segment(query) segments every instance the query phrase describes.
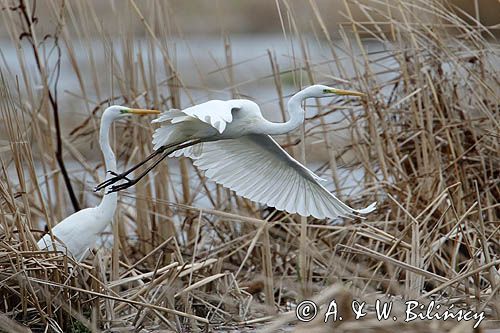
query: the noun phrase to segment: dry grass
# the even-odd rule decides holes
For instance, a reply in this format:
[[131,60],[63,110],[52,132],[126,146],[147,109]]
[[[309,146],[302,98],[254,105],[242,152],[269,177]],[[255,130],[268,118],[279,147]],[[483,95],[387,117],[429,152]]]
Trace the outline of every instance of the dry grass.
[[[228,95],[237,96],[246,84],[271,83],[276,92],[274,103],[283,113],[288,77],[297,89],[312,82],[348,80],[350,87],[369,94],[358,106],[351,100],[330,106],[315,102],[305,131],[287,136],[282,142],[301,160],[307,159],[306,146],[323,151],[324,163],[316,172],[332,180],[338,194],[351,205],[359,208],[377,199],[379,208],[364,220],[349,220],[336,224],[284,214],[255,205],[210,182],[192,168],[189,160],[164,163],[132,192],[122,193],[112,232],[114,247],[101,249],[81,264],[60,253],[42,253],[35,250],[42,224],[53,225],[73,211],[68,192],[74,191],[76,203],[84,207],[96,200],[91,191],[103,169],[81,154],[81,146],[96,145],[98,117],[108,102],[159,108],[184,107],[194,101],[193,93],[211,91],[200,68],[200,86],[188,86],[176,68],[176,56],[168,39],[177,32],[166,5],[153,1],[146,17],[133,0],[116,12],[116,21],[123,33],[115,40],[101,29],[99,12],[88,2],[49,2],[53,25],[51,31],[38,31],[32,5],[17,7],[14,1],[1,11],[2,23],[16,48],[22,74],[17,78],[2,65],[0,104],[3,138],[1,150],[0,216],[0,331],[17,332],[42,331],[52,332],[245,330],[350,331],[471,332],[471,322],[416,321],[411,323],[375,320],[372,313],[362,320],[346,320],[335,325],[318,322],[298,326],[292,307],[305,298],[327,305],[334,297],[344,309],[354,297],[373,305],[376,298],[390,297],[400,312],[402,299],[435,300],[446,306],[484,311],[488,320],[481,327],[498,327],[500,318],[500,223],[500,156],[499,51],[488,29],[478,22],[469,25],[439,1],[346,1],[339,35],[331,36],[322,23],[328,18],[310,2],[313,35],[304,34],[296,24],[297,14],[289,1],[277,2],[286,38],[295,38],[291,52],[293,67],[281,69],[274,53],[269,53],[271,73],[265,78],[235,80],[233,70],[246,64],[233,64],[230,39],[226,40],[226,63],[218,66]],[[131,164],[150,152],[151,127],[144,122],[115,129],[118,160]],[[63,117],[68,105],[61,105],[62,93],[74,97],[71,110],[82,109],[87,115],[68,130],[59,130],[55,116]],[[346,176],[336,166],[345,162],[364,171],[359,192],[343,186]],[[330,49],[329,61],[321,64],[310,61],[309,44],[320,41]],[[100,67],[88,36],[97,29],[107,68]],[[140,46],[127,26],[129,20],[139,20],[145,29]],[[370,53],[362,40],[367,36],[387,46],[385,50]],[[78,88],[58,87],[58,75],[72,75]],[[60,74],[57,60],[64,57],[71,63],[71,69]],[[365,13],[365,21],[353,20],[351,9]],[[84,58],[76,56],[75,39],[83,45]],[[349,144],[340,144],[333,133],[342,133]],[[205,198],[209,208],[199,209],[198,199]],[[343,115],[334,122],[327,115],[334,113]],[[34,69],[31,65],[36,57],[40,61]],[[64,170],[72,180],[65,181]]]

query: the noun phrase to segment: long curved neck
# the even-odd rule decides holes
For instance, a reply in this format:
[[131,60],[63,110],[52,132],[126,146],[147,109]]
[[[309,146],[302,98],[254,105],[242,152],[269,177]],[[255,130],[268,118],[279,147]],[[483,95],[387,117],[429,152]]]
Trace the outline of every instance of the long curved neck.
[[266,134],[275,135],[285,134],[295,129],[301,125],[304,121],[305,117],[305,112],[302,108],[301,104],[304,99],[310,97],[305,91],[301,91],[296,94],[290,98],[287,105],[287,109],[289,116],[288,122],[281,123],[277,123],[269,122],[269,123],[265,130]]
[[[109,170],[116,171],[117,167],[116,158],[112,149],[109,142],[109,135],[110,129],[113,119],[105,114],[101,119],[101,124],[100,128],[99,139],[100,147],[104,157],[105,163],[105,171]],[[98,208],[103,210],[107,214],[111,213],[110,220],[114,214],[117,204],[117,194],[118,193],[114,192],[103,196],[101,202],[98,206]],[[106,179],[107,177],[107,171],[106,173]]]

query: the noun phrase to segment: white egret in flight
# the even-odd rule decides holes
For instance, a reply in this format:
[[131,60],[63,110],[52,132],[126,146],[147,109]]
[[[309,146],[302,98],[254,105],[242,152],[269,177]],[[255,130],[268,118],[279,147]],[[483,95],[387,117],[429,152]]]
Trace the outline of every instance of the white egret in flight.
[[[355,216],[368,213],[375,209],[375,202],[363,209],[353,209],[338,199],[321,184],[322,179],[289,155],[270,135],[286,134],[300,126],[304,122],[305,112],[300,105],[304,99],[341,95],[364,96],[361,92],[338,89],[322,85],[312,85],[292,96],[288,103],[289,120],[283,123],[270,122],[262,116],[259,106],[251,100],[237,99],[224,101],[213,100],[181,110],[176,109],[165,112],[152,122],[163,124],[153,134],[154,153],[141,162],[125,172],[97,185],[96,191],[122,180],[127,182],[112,186],[108,193],[118,191],[133,185],[167,156],[186,156],[192,159],[197,167],[205,171],[207,177],[224,186],[233,190],[242,197],[291,213],[297,213],[304,216],[313,216],[319,219],[341,216]],[[129,179],[126,175],[151,160],[155,161],[135,179]]]
[[[103,197],[100,204],[96,207],[83,209],[69,216],[52,228],[52,233],[54,237],[54,244],[50,234],[46,234],[38,241],[37,245],[40,250],[55,250],[64,252],[68,251],[76,259],[80,261],[84,259],[87,254],[89,249],[93,247],[100,234],[112,221],[117,205],[117,193],[112,193]],[[161,111],[154,110],[136,109],[119,106],[110,106],[102,113],[99,137],[100,147],[104,157],[106,170],[116,170],[117,165],[115,156],[109,142],[109,133],[111,125],[115,120],[131,115],[138,115],[159,114]]]

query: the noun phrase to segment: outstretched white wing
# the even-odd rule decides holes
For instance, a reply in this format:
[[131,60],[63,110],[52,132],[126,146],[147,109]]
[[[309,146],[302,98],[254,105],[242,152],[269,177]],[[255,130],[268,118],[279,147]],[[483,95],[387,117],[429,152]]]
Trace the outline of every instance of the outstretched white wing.
[[294,159],[284,150],[269,135],[249,135],[236,139],[207,142],[183,150],[182,154],[193,159],[196,166],[205,171],[207,177],[224,186],[234,190],[237,194],[247,198],[290,213],[297,213],[304,216],[313,216],[319,219],[341,216],[355,216],[373,211],[375,207],[375,203],[364,209],[356,210],[343,203],[331,193],[319,182],[320,178],[311,171]]
[[232,122],[232,110],[241,108],[241,102],[237,100],[230,100],[226,101],[216,100],[210,100],[210,101],[180,110],[175,109],[175,110],[168,111],[158,117],[157,119],[153,120],[153,123],[157,123],[167,121],[169,121],[173,124],[187,120],[191,117],[199,119],[199,120],[208,124],[215,128],[220,134],[225,130],[227,123]]

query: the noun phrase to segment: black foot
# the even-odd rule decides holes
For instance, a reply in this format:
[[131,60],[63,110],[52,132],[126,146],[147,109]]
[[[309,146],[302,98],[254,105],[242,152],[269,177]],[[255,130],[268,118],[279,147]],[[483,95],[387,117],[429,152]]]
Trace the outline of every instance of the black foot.
[[137,180],[131,180],[127,179],[127,181],[121,184],[117,185],[113,185],[109,190],[109,191],[105,193],[108,194],[122,190],[130,187],[136,184],[137,182]]
[[120,174],[119,174],[113,171],[109,170],[106,172],[116,177],[109,178],[111,179],[116,179],[114,178],[120,179],[127,180],[125,181],[131,182],[131,180],[126,176],[128,175],[124,173]]
[[124,180],[128,183],[133,182],[127,177],[128,173],[122,174],[118,174],[115,172],[108,170],[107,173],[108,173],[114,176],[115,177],[110,178],[103,182],[99,184],[94,188],[94,192],[96,192],[113,184],[121,180]]

